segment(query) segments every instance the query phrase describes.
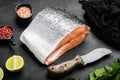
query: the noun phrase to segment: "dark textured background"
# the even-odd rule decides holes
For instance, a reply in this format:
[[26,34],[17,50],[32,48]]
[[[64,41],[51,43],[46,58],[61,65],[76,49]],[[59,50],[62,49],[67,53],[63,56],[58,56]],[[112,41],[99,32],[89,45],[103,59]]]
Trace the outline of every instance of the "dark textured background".
[[[7,42],[0,41],[0,67],[2,67],[5,73],[4,79],[2,80],[64,80],[69,77],[76,76],[77,76],[81,79],[79,80],[89,80],[88,75],[90,72],[95,70],[95,69],[103,67],[105,65],[111,65],[111,62],[117,58],[120,54],[120,50],[117,50],[107,45],[97,38],[92,32],[84,42],[84,43],[73,49],[68,52],[58,59],[54,64],[57,64],[67,60],[69,60],[73,58],[78,54],[83,55],[96,48],[103,47],[110,48],[113,52],[114,53],[109,56],[107,56],[91,64],[85,65],[87,66],[77,68],[77,69],[70,73],[64,76],[59,77],[55,78],[55,77],[52,78],[47,76],[47,66],[44,65],[39,62],[34,56],[27,48],[26,46],[21,43],[19,39],[20,35],[25,28],[29,25],[30,21],[22,21],[18,19],[15,12],[15,8],[16,4],[21,3],[30,3],[33,9],[33,17],[31,18],[35,18],[34,17],[38,12],[46,7],[54,7],[58,8],[65,9],[76,15],[80,18],[81,18],[81,12],[79,3],[78,5],[78,0],[0,0],[0,25],[9,25],[14,28],[14,37],[16,42],[16,46],[9,45]],[[22,71],[16,73],[12,73],[6,70],[5,65],[6,60],[13,55],[22,55],[25,61],[25,65]]]

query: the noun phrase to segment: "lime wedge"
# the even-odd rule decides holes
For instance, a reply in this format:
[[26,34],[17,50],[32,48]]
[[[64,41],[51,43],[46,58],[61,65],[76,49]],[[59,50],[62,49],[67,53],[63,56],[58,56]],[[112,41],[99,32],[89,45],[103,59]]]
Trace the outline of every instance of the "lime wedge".
[[0,80],[2,80],[4,76],[4,73],[1,67],[0,70]]
[[8,70],[12,72],[16,72],[21,70],[22,69],[24,65],[24,61],[22,56],[16,55],[14,55],[9,58],[7,60],[5,65],[7,69]]

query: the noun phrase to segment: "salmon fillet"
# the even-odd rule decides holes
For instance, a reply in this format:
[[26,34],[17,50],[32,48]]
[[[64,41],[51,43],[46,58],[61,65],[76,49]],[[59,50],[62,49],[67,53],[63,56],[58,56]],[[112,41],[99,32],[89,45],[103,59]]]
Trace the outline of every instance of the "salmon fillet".
[[36,16],[30,24],[23,32],[20,37],[20,39],[29,49],[41,63],[48,65],[52,64],[54,62],[61,56],[66,52],[82,43],[86,38],[89,34],[89,32],[90,28],[87,25],[83,24],[83,22],[75,16],[64,11],[52,8],[45,8],[36,15]]
[[[90,32],[89,31],[86,31],[80,34],[80,35],[76,35],[76,37],[73,38],[73,39],[70,39],[70,41],[66,43],[65,43],[66,41],[64,39],[61,42],[65,43],[65,44],[53,51],[52,53],[46,58],[45,63],[46,65],[52,64],[53,62],[56,61],[59,57],[62,56],[65,52],[69,51],[71,49],[79,45],[80,44],[85,40],[86,37],[89,35]],[[73,36],[72,36],[73,34],[71,34],[71,36],[70,36],[69,37],[67,36],[67,38],[72,38]],[[60,46],[61,44],[59,43]],[[68,35],[70,35],[69,33]],[[75,35],[75,34],[74,34]]]

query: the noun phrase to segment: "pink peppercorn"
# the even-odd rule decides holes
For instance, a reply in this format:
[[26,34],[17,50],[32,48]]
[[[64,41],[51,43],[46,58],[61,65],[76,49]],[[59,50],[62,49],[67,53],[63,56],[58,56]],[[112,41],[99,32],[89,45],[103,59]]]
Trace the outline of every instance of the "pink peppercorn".
[[13,32],[10,27],[4,26],[1,28],[0,29],[0,39],[5,39],[11,37]]

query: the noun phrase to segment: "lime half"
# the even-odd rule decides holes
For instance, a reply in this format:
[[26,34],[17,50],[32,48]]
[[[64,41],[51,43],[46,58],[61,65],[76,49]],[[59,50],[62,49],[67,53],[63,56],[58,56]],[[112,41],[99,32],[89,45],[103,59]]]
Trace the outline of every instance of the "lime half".
[[6,62],[5,67],[6,65],[7,70],[12,71],[10,72],[15,72],[19,71],[23,68],[24,64],[24,61],[22,56],[16,55],[14,55],[9,58],[8,59]]
[[1,67],[0,70],[0,80],[2,80],[4,76],[4,73]]

